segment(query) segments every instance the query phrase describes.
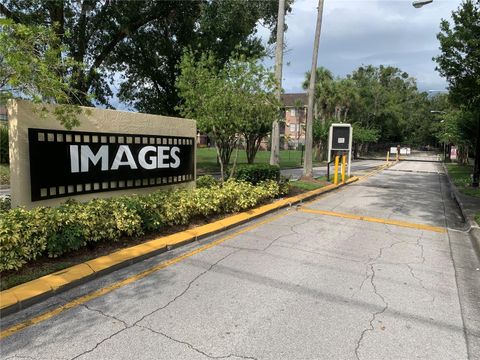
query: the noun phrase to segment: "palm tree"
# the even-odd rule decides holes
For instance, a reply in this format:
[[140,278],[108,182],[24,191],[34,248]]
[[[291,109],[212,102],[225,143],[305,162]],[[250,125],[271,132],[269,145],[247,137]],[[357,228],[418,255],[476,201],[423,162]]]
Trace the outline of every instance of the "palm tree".
[[[284,34],[285,0],[279,0],[276,44],[275,59],[275,78],[277,85],[277,99],[280,103],[281,99],[282,79],[283,54]],[[272,125],[271,144],[271,148],[270,165],[279,165],[280,151],[280,129],[278,120],[275,120]]]
[[[319,118],[324,124],[330,113],[331,113],[333,100],[335,93],[335,86],[334,77],[331,71],[323,67],[318,67],[316,70],[315,82],[314,105],[314,118]],[[306,79],[303,84],[303,89],[308,89],[310,80],[310,72],[306,72]]]
[[306,130],[305,145],[304,164],[303,177],[311,178],[313,174],[313,137],[314,101],[316,78],[316,73],[318,53],[323,13],[324,0],[318,0],[318,8],[317,19],[313,50],[312,62],[308,92],[308,105]]

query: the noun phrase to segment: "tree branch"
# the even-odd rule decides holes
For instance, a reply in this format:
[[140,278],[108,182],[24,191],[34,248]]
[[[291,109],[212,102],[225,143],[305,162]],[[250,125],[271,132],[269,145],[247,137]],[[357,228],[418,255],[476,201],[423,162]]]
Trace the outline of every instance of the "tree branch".
[[127,25],[119,29],[108,44],[104,47],[100,53],[95,59],[93,63],[88,72],[87,78],[85,83],[87,92],[93,80],[95,70],[104,62],[107,57],[114,49],[119,43],[129,35],[156,18],[153,14],[149,16],[142,16],[141,14],[138,20]]
[[21,19],[17,15],[10,11],[7,7],[0,3],[0,13],[4,15],[5,17],[10,19],[17,23],[21,23]]

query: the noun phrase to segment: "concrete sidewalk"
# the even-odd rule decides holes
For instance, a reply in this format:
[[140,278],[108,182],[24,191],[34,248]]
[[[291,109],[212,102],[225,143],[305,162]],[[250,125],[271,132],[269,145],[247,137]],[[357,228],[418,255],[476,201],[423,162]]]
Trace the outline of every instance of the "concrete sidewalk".
[[[388,170],[302,206],[285,210],[195,244],[166,253],[121,270],[50,299],[27,310],[2,319],[3,328],[41,315],[36,323],[1,340],[1,358],[70,359],[201,359],[222,358],[245,359],[477,359],[480,352],[477,347],[479,312],[474,303],[479,287],[478,264],[456,204],[448,196],[447,180],[439,164],[418,165],[409,162],[399,164]],[[161,264],[166,266],[136,281],[135,274]],[[77,305],[74,300],[81,296],[90,296],[88,302]],[[114,287],[109,293],[94,292],[103,287]],[[114,285],[126,279],[133,279],[121,288]]]

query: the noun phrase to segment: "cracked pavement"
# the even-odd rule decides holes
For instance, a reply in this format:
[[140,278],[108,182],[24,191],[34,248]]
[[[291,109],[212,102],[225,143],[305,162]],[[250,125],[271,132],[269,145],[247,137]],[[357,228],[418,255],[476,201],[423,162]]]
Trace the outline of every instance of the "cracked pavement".
[[[441,233],[303,212],[295,208],[281,211],[285,215],[241,234],[223,243],[45,321],[29,327],[0,341],[1,359],[349,359],[476,359],[475,340],[480,333],[469,325],[472,319],[480,323],[477,309],[470,307],[470,286],[478,286],[478,274],[471,269],[478,265],[478,259],[462,263],[462,254],[472,256],[468,235],[461,231],[463,226],[458,209],[449,196],[446,180],[438,163],[400,163],[391,168],[399,171],[387,171],[301,206],[310,208],[392,219],[459,229]],[[72,289],[21,312],[2,318],[3,327],[55,308],[77,297],[125,278],[223,236],[219,234],[210,239],[173,250]],[[470,282],[462,282],[466,273]]]

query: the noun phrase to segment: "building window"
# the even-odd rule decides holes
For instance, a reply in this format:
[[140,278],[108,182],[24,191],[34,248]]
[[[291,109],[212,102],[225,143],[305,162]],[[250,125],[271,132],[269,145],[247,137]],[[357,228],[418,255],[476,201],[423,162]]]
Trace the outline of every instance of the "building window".
[[291,109],[290,111],[290,115],[293,116],[295,116],[296,115],[295,110],[296,109]]
[[290,132],[297,132],[298,126],[298,124],[290,124]]

